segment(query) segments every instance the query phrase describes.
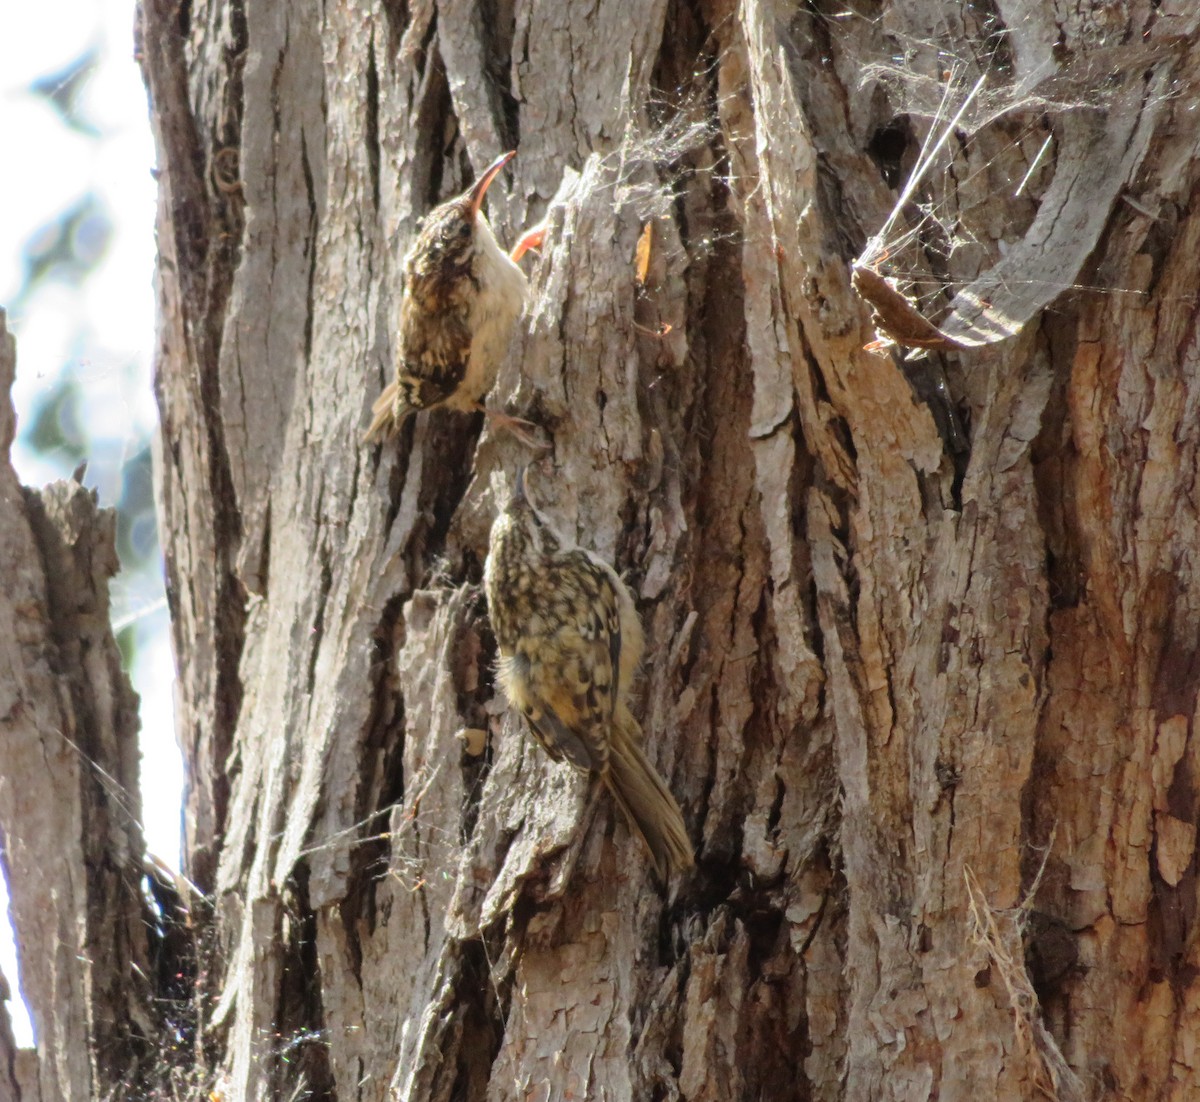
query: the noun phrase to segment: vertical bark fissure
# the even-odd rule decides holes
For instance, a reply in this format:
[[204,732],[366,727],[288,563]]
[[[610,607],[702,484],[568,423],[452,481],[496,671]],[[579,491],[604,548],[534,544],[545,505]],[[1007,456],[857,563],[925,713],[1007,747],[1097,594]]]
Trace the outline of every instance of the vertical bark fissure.
[[[202,591],[189,594],[187,603],[204,617],[212,657],[208,671],[188,671],[183,723],[199,741],[193,760],[210,762],[212,767],[196,771],[188,806],[205,826],[206,843],[189,851],[192,877],[207,890],[213,882],[212,858],[224,828],[229,786],[223,767],[232,745],[243,692],[237,672],[244,636],[241,595],[229,561],[240,536],[240,518],[232,486],[220,412],[217,370],[228,290],[240,253],[241,224],[240,183],[219,154],[237,148],[242,94],[241,74],[246,38],[240,7],[231,9],[234,49],[222,87],[231,91],[231,101],[208,120],[220,148],[208,153],[190,96],[185,34],[180,28],[188,13],[151,0],[139,7],[143,68],[153,110],[162,171],[163,231],[171,236],[163,252],[175,265],[167,330],[177,321],[171,337],[189,364],[196,391],[180,404],[165,389],[176,383],[160,373],[156,385],[167,442],[182,434],[187,456],[173,449],[174,465],[166,474],[169,515],[193,514],[208,530],[190,532],[199,552],[210,561],[193,577],[180,576],[175,555],[166,555],[168,590],[179,598],[197,585]],[[173,618],[177,659],[192,646],[196,638],[179,635],[180,618]],[[189,484],[193,461],[204,471],[205,485]],[[202,705],[196,694],[211,694]]]

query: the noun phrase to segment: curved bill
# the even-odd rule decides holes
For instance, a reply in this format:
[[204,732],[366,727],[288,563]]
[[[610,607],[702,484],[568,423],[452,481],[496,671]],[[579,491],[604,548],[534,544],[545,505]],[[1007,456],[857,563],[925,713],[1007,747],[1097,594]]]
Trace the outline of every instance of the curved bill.
[[516,155],[516,150],[504,153],[494,161],[479,178],[468,193],[472,216],[478,212],[482,204],[486,191],[498,174]]

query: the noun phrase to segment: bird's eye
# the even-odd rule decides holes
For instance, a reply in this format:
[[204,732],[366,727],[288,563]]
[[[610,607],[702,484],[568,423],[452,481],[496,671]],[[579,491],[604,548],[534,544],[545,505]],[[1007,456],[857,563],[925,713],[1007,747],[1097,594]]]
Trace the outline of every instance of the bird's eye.
[[471,233],[471,224],[464,222],[460,227],[458,232],[459,238],[466,238]]

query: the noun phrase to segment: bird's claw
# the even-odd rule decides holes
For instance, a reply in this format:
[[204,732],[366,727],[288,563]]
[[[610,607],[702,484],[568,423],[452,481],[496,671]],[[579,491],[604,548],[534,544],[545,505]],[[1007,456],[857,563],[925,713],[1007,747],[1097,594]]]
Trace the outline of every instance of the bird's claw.
[[498,411],[490,409],[480,403],[479,407],[498,429],[505,429],[527,446],[535,450],[543,451],[550,446],[534,434],[541,431],[539,426],[527,420]]

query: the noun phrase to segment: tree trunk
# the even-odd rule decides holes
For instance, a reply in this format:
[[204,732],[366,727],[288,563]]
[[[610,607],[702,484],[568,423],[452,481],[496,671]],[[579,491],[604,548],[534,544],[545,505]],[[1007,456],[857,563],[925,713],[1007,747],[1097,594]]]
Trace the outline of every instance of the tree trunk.
[[0,310],[0,517],[0,561],[5,577],[0,593],[0,837],[23,978],[38,1042],[38,1070],[14,1048],[6,1009],[0,1001],[0,1097],[22,1101],[97,1098],[102,1089],[122,1081],[139,1088],[150,1077],[178,995],[170,994],[161,918],[145,902],[137,754],[137,699],[123,670],[110,625],[108,582],[117,569],[114,511],[96,509],[95,494],[76,481],[55,484],[38,493],[22,489],[7,458],[16,428],[9,392],[15,372],[15,348]]
[[[1195,574],[1200,218],[1194,113],[1200,18],[1186,5],[1136,2],[1072,11],[1037,0],[968,5],[897,0],[860,12],[836,4],[617,2],[195,5],[143,0],[139,33],[160,153],[160,498],[187,770],[186,862],[197,891],[181,919],[161,878],[152,880],[178,975],[198,969],[194,1003],[170,990],[173,1082],[220,1097],[378,1099],[1186,1099],[1200,1089],[1196,863],[1200,602]],[[602,792],[545,756],[499,697],[480,579],[491,518],[519,466],[531,463],[540,507],[630,579],[649,641],[637,702],[650,753],[684,809],[698,867],[664,887]],[[503,241],[550,209],[550,238],[533,274],[531,301],[489,403],[539,423],[553,444],[541,457],[472,416],[435,412],[414,417],[395,446],[361,447],[370,407],[391,373],[402,256],[421,215],[508,147],[520,154],[488,204]],[[107,1043],[69,985],[76,963],[38,954],[23,885],[13,880],[28,985],[94,1055]],[[853,293],[850,264],[894,279],[875,300],[881,337],[905,338],[887,312],[941,327],[923,355],[873,349],[872,306]],[[38,1017],[42,1100],[79,1096],[86,1069],[55,1071],[53,1017]],[[60,826],[1,807],[11,870],[12,838],[49,840]],[[140,869],[135,832],[102,854],[118,870]],[[57,945],[83,932],[59,898]],[[92,1058],[93,1091],[121,1083]]]

